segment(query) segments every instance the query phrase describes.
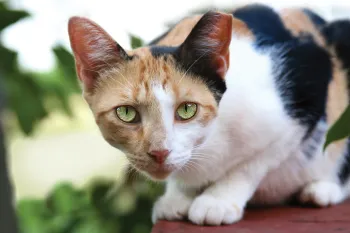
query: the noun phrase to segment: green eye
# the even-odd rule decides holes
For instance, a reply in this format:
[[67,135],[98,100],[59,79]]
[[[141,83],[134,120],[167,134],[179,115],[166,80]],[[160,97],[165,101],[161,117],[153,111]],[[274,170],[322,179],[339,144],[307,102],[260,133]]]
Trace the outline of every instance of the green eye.
[[123,122],[130,123],[135,123],[139,122],[139,115],[135,108],[131,106],[121,106],[116,108],[116,113],[119,119],[123,121]]
[[188,120],[195,116],[195,115],[197,111],[197,104],[193,103],[190,103],[186,102],[188,103],[183,103],[177,108],[176,113],[176,119],[183,121]]

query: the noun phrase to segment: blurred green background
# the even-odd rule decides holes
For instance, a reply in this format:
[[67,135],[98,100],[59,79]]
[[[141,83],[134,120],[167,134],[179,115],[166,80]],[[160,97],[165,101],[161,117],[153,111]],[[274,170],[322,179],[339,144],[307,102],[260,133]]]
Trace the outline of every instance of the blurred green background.
[[[10,49],[0,40],[0,85],[3,89],[0,93],[5,93],[6,107],[2,115],[7,140],[11,179],[14,185],[14,192],[20,231],[22,233],[139,233],[150,232],[152,226],[150,217],[152,205],[155,199],[163,191],[163,185],[150,182],[135,173],[128,170],[127,162],[121,152],[109,146],[100,135],[89,109],[82,97],[75,73],[73,57],[67,47],[57,43],[53,46],[54,65],[47,71],[23,68],[19,60],[18,52]],[[0,1],[0,35],[2,39],[6,30],[18,22],[33,17],[27,12],[9,6],[12,1],[4,2]],[[344,137],[350,132],[343,132],[348,128],[350,110],[348,110],[333,132],[330,140],[337,139],[340,131]],[[127,39],[123,45],[126,49],[141,46],[144,42],[127,30]],[[20,38],[27,47],[33,47],[33,51],[39,50],[38,43],[34,43],[30,35]],[[166,27],[151,32],[152,36],[143,32],[149,41],[164,31]],[[174,18],[179,18],[179,12],[186,13],[184,8],[171,8]],[[193,1],[186,9],[197,7],[204,9],[201,1]],[[41,38],[43,30],[32,34],[35,40]],[[56,0],[56,4],[70,6],[71,2]],[[55,29],[53,24],[53,31],[57,31],[66,37],[67,32]],[[129,26],[133,27],[132,23],[138,23],[138,19],[134,19]],[[35,4],[44,4],[44,0]],[[44,59],[38,56],[34,59]],[[102,12],[109,10],[104,8]],[[65,16],[64,21],[69,19]],[[146,26],[145,30],[150,31]]]

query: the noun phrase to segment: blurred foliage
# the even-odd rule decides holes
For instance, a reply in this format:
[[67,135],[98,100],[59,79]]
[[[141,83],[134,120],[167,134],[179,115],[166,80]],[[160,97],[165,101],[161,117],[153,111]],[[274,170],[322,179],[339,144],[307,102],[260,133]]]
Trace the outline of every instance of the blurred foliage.
[[131,47],[133,49],[139,48],[137,47],[142,47],[144,45],[144,41],[139,37],[132,34],[129,35],[130,39]]
[[[7,109],[13,113],[22,132],[28,135],[32,133],[39,122],[43,119],[48,116],[49,112],[55,109],[59,109],[71,116],[72,112],[69,103],[69,97],[72,93],[81,91],[80,90],[75,77],[74,64],[74,60],[71,54],[62,47],[58,46],[53,49],[57,62],[55,69],[49,73],[38,73],[24,72],[19,68],[17,60],[17,53],[11,50],[6,48],[0,42],[0,77],[4,87],[2,91],[6,94]],[[8,9],[4,2],[0,2],[0,35],[2,30],[21,19],[28,16],[27,12]]]
[[139,180],[131,185],[125,185],[117,188],[112,181],[100,180],[93,182],[85,188],[81,189],[74,188],[72,184],[68,183],[61,183],[57,185],[45,199],[24,199],[18,202],[17,209],[21,233],[149,233],[152,227],[151,216],[152,203],[154,202],[154,197],[159,195],[163,191],[161,186],[155,187],[144,180]]

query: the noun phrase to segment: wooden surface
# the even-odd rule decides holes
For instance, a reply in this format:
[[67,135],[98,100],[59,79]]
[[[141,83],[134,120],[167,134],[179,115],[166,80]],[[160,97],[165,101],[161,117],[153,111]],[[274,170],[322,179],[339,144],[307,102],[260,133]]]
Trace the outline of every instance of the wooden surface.
[[260,209],[249,209],[246,213],[244,219],[238,223],[232,225],[216,227],[204,226],[196,226],[186,222],[174,222],[160,221],[153,228],[152,233],[225,233],[293,233],[331,233],[335,232],[340,233],[350,233],[350,201],[336,206],[322,209],[301,207],[279,207]]

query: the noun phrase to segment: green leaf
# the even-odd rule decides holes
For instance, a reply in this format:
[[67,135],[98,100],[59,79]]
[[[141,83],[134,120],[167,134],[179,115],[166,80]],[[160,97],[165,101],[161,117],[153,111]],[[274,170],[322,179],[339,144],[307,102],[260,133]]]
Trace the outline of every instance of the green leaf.
[[17,53],[4,47],[0,44],[0,61],[1,59],[0,65],[0,69],[1,73],[6,72],[13,72],[17,71]]
[[54,188],[49,197],[48,200],[49,205],[54,213],[57,214],[65,215],[75,213],[80,207],[78,191],[74,189],[74,188],[71,184],[67,183],[61,183]]
[[35,215],[45,217],[49,217],[51,216],[51,212],[50,211],[43,200],[31,199],[22,199],[24,200],[20,200],[17,205],[17,213],[18,217],[22,218],[26,218],[27,216],[31,216]]
[[132,49],[135,49],[143,46],[144,44],[143,40],[141,38],[131,34],[129,35],[130,37],[130,41]]
[[75,63],[73,55],[63,47],[61,46],[56,46],[53,50],[54,53],[57,59],[59,67],[58,66],[59,69],[62,73],[62,77],[60,77],[61,81],[65,80],[64,81],[67,85],[69,87],[75,92],[79,92],[82,90],[81,89],[78,82],[76,73],[75,68]]
[[324,145],[324,149],[330,144],[333,142],[347,137],[350,136],[350,104],[340,117],[333,125],[329,130],[327,133],[326,137],[326,141]]
[[5,87],[7,92],[8,98],[8,105],[15,114],[17,118],[20,127],[23,132],[28,135],[32,133],[38,121],[46,117],[48,113],[44,105],[44,98],[42,89],[34,79],[31,75],[24,74],[16,72],[11,74],[5,75]]
[[117,222],[114,220],[103,219],[96,215],[94,216],[90,216],[84,219],[78,224],[77,225],[72,232],[73,233],[117,233],[119,232]]
[[52,214],[45,204],[44,200],[29,199],[25,199],[19,201],[17,205],[17,214],[19,221],[19,226],[21,230],[21,233],[56,233],[51,231],[48,222],[52,216]]
[[9,10],[6,6],[4,2],[0,2],[0,31],[7,27],[8,26],[29,15],[27,12],[23,11],[13,10]]

